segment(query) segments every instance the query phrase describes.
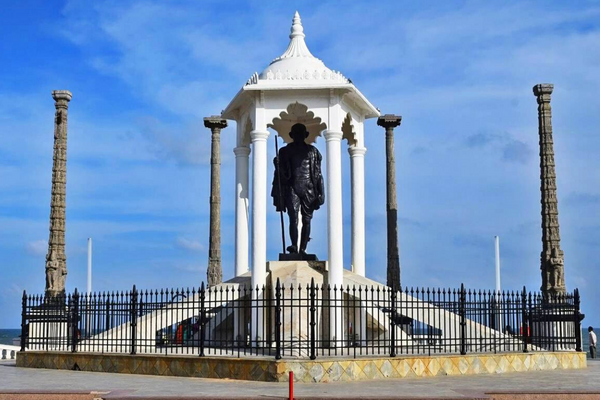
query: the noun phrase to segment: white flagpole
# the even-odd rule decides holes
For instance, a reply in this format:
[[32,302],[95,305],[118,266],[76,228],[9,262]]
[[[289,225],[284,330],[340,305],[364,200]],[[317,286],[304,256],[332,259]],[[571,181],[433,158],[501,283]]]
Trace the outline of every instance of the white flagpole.
[[90,293],[92,292],[92,238],[88,238],[88,242],[87,251],[88,255],[87,264],[87,292]]
[[501,291],[501,285],[500,264],[500,253],[499,236],[495,236],[495,281],[496,293],[499,295]]
[[501,284],[500,261],[500,251],[499,236],[495,236],[495,286],[497,306],[497,319],[496,328],[501,332],[503,331],[503,327],[501,321],[502,321],[501,314],[501,308],[499,304],[501,300]]

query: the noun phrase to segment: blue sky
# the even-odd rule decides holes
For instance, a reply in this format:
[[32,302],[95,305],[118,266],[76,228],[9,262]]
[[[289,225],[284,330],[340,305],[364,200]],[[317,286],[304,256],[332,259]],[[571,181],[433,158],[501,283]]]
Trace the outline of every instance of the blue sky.
[[[68,89],[74,94],[69,113],[67,215],[68,290],[85,289],[86,237],[94,237],[94,290],[128,290],[134,283],[143,288],[197,286],[206,276],[208,239],[210,135],[201,118],[220,112],[254,71],[260,71],[286,48],[293,11],[300,11],[309,48],[331,68],[342,71],[383,112],[403,115],[403,122],[395,135],[403,285],[494,287],[493,235],[500,235],[504,289],[539,288],[540,223],[537,108],[531,87],[537,83],[554,82],[553,108],[560,219],[568,290],[580,287],[587,325],[600,323],[598,283],[600,235],[599,95],[600,89],[600,1],[561,2],[493,1],[278,2],[142,1],[47,2],[41,1],[3,2],[0,11],[0,180],[1,328],[18,327],[21,291],[43,292],[51,180],[53,125],[52,89]],[[384,131],[372,119],[366,124],[367,224],[367,276],[382,281],[386,275]],[[222,215],[224,277],[233,275],[233,151],[235,126],[228,127],[222,137]],[[311,250],[326,259],[326,211],[316,212]],[[349,161],[344,157],[345,260],[349,265]],[[269,259],[275,259],[280,247],[277,213],[269,211]]]

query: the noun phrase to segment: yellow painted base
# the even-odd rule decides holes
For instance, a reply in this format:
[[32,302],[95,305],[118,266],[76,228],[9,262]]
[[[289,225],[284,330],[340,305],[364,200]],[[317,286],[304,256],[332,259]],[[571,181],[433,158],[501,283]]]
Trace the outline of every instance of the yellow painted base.
[[277,361],[272,358],[246,358],[146,355],[74,353],[42,352],[30,351],[17,353],[17,367],[60,369],[79,369],[84,371],[230,379],[276,382],[287,382],[289,370],[294,372],[294,382],[330,382],[412,377],[425,377],[447,375],[464,375],[563,369],[578,369],[587,367],[586,353],[580,352],[507,353],[489,354],[420,356],[387,358],[378,357],[350,358],[325,358],[314,360],[281,360]]

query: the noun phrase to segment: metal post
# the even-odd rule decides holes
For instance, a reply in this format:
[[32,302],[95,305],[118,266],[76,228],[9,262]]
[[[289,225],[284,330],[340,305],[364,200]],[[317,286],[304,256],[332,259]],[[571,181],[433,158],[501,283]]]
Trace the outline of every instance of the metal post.
[[276,297],[275,320],[275,330],[276,352],[275,359],[277,360],[281,359],[281,324],[282,326],[281,317],[281,289],[280,280],[281,279],[277,278],[276,286],[275,291],[276,289]]
[[577,353],[582,351],[581,329],[580,306],[580,299],[579,290],[576,288],[574,291],[574,320],[576,348]]
[[528,315],[527,310],[527,293],[526,288],[524,285],[521,297],[522,303],[522,328],[523,350],[524,354],[528,352],[528,336],[529,326],[527,322]]
[[71,333],[72,335],[71,340],[72,352],[75,353],[77,348],[77,335],[79,315],[79,295],[77,289],[75,289],[74,294],[72,298],[73,302],[72,302],[71,325]]
[[[532,295],[530,292],[528,295],[528,310],[527,323],[525,324],[526,332],[528,343],[533,343],[533,335],[534,331],[533,324],[533,314],[534,310],[532,300]],[[537,300],[536,303],[537,305]]]
[[396,305],[396,298],[397,294],[396,289],[390,288],[391,293],[390,316],[389,315],[390,321],[390,357],[396,357],[396,325],[395,321]]
[[200,290],[200,313],[199,317],[200,319],[200,350],[199,357],[205,357],[204,350],[204,336],[205,326],[204,328],[205,322],[205,289],[204,282],[202,282]]
[[134,284],[131,294],[130,326],[131,328],[131,350],[130,355],[136,355],[137,323],[137,314],[138,316],[137,307],[138,295],[137,290]]
[[466,291],[464,285],[465,284],[461,284],[459,300],[460,327],[460,355],[466,355]]
[[310,295],[310,359],[315,361],[316,357],[315,345],[316,339],[316,317],[315,319],[316,304],[315,299],[316,295],[316,291],[315,287],[314,278],[311,278]]
[[21,345],[20,351],[25,351],[26,344],[25,343],[25,339],[28,335],[26,333],[27,328],[26,327],[26,318],[27,314],[26,310],[27,306],[27,297],[25,289],[23,292],[22,303],[22,313],[21,330],[20,347]]
[[110,323],[110,299],[107,295],[106,300],[106,323],[105,327],[107,331],[111,329],[112,327]]

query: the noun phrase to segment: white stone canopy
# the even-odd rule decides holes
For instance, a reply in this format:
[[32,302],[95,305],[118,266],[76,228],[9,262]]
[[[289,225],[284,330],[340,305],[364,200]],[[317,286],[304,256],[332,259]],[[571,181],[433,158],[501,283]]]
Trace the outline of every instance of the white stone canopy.
[[[364,143],[364,120],[377,117],[381,114],[342,73],[327,68],[323,62],[312,55],[307,46],[300,17],[297,11],[293,18],[289,45],[283,54],[272,61],[260,74],[255,72],[221,114],[223,118],[237,121],[237,146],[234,150],[236,157],[236,202],[235,275],[239,276],[247,272],[250,258],[252,285],[261,287],[266,283],[267,271],[267,194],[269,186],[268,173],[271,161],[267,159],[267,143],[270,128],[276,131],[286,142],[290,141],[289,133],[292,125],[299,122],[305,124],[309,131],[308,143],[313,142],[321,135],[326,141],[325,167],[326,173],[326,195],[328,238],[328,282],[332,285],[343,285],[342,156],[341,149],[342,139],[346,139],[351,162],[352,271],[365,277],[364,157],[366,150]],[[252,193],[249,193],[249,181],[252,176]],[[248,163],[252,153],[252,169]],[[254,326],[262,326],[259,320]]]
[[[241,122],[241,117],[249,106],[257,101],[266,101],[271,104],[262,105],[270,122],[273,118],[286,119],[278,114],[286,109],[295,102],[308,106],[307,102],[311,101],[310,111],[326,124],[330,100],[335,96],[339,96],[345,112],[355,120],[362,117],[364,119],[378,117],[379,112],[354,85],[351,81],[340,72],[331,70],[319,59],[313,56],[306,44],[300,17],[296,11],[293,20],[288,47],[282,55],[274,59],[260,74],[255,72],[221,114],[223,118]],[[269,122],[269,127],[275,129],[284,140],[289,141],[287,124],[276,124]],[[242,137],[238,138],[238,143],[249,143],[250,126],[246,126],[242,133],[238,132]],[[316,126],[309,127],[310,136],[308,142],[314,142],[324,129],[319,130]],[[325,101],[314,103],[317,97]],[[252,115],[247,115],[250,119],[254,122]]]

